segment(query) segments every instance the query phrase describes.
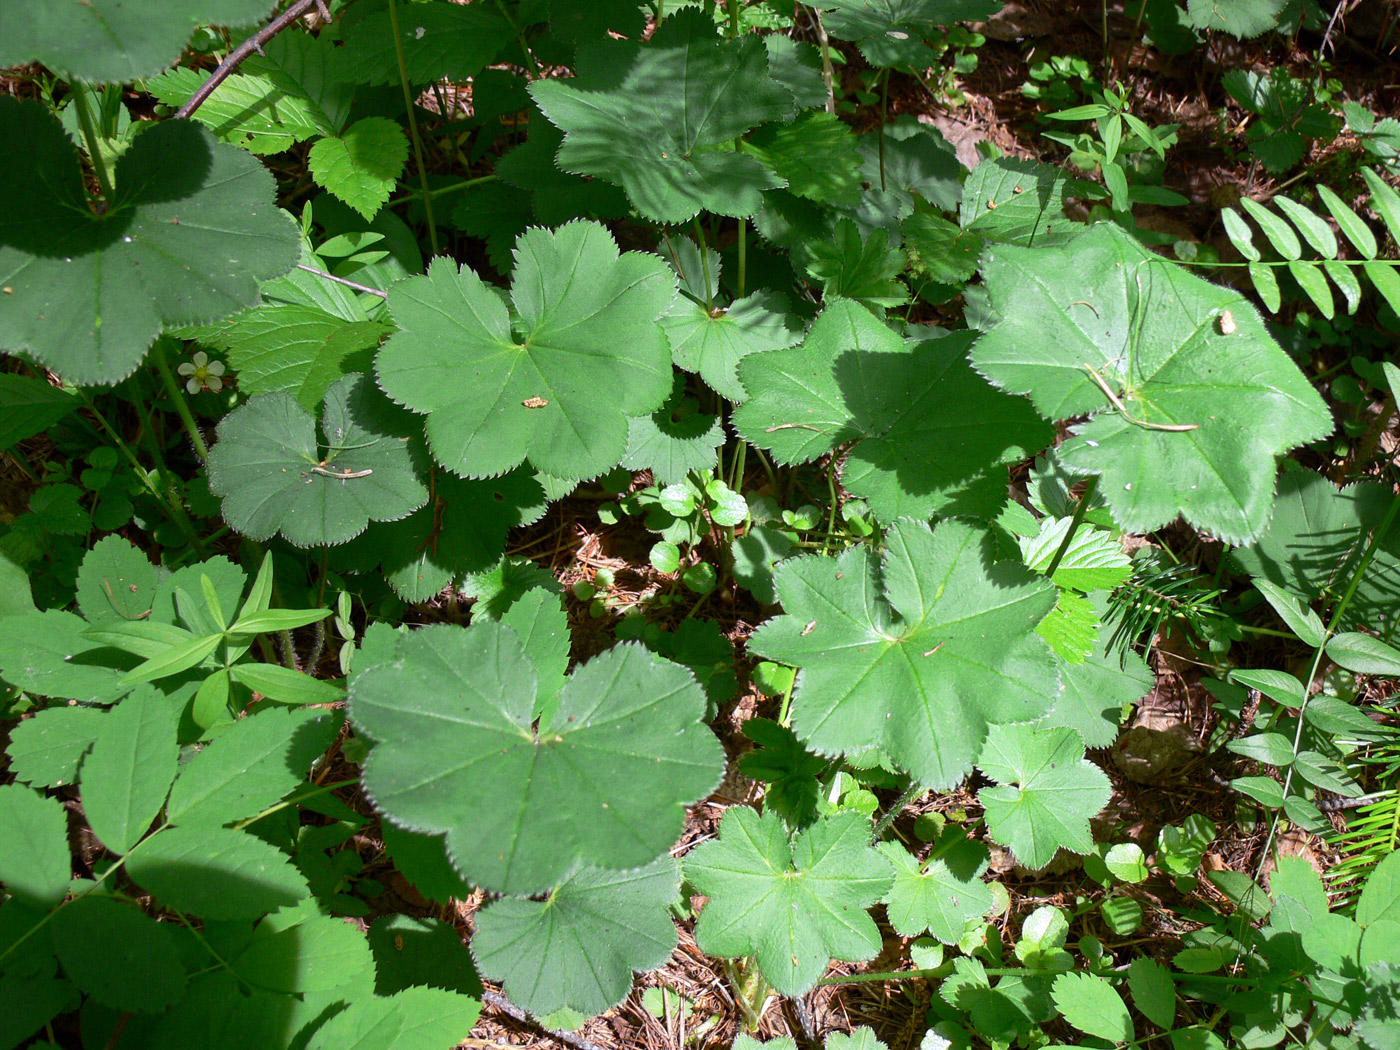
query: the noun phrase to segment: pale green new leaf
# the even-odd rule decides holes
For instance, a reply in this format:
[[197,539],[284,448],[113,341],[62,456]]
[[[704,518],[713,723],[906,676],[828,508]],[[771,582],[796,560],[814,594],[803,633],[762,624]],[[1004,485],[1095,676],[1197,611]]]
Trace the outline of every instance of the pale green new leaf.
[[164,805],[176,773],[179,750],[177,735],[181,709],[152,688],[139,689],[103,716],[91,754],[85,758],[82,768],[82,796],[85,815],[98,838],[112,853],[125,854],[142,837]]
[[620,1003],[632,987],[633,972],[647,971],[665,964],[676,944],[677,934],[667,909],[679,893],[680,880],[675,861],[665,856],[639,869],[619,872],[586,867],[572,874],[542,901],[508,897],[491,903],[478,913],[471,948],[483,977],[502,982],[505,996],[543,1021],[548,1028],[560,1026],[548,1019],[561,1014],[576,1020],[594,1016]]
[[196,25],[247,26],[263,19],[274,5],[266,0],[151,0],[137,4],[117,0],[57,0],[36,5],[25,0],[0,0],[0,67],[17,66],[38,60],[57,73],[92,83],[115,83],[149,77],[176,61]]
[[292,905],[310,894],[306,879],[282,851],[250,833],[215,827],[176,827],[157,834],[128,860],[127,869],[133,880],[164,904],[209,920],[254,920],[283,906]]
[[77,152],[60,123],[41,105],[0,97],[0,138],[26,163],[6,165],[0,173],[0,198],[25,204],[0,211],[0,284],[10,289],[0,302],[0,343],[9,352],[28,351],[72,383],[112,384],[132,373],[163,326],[209,322],[256,303],[260,281],[286,272],[297,259],[297,230],[274,206],[274,179],[259,162],[243,151],[218,142],[203,128],[185,121],[160,122],[138,136],[114,166],[115,195],[100,216],[89,205]]
[[1084,758],[1084,743],[1072,729],[1040,729],[1024,724],[992,726],[977,763],[982,772],[1001,785],[981,789],[977,795],[985,810],[988,830],[997,841],[1009,847],[1021,863],[1036,870],[1050,863],[1059,847],[1082,855],[1094,847],[1089,822],[1109,800],[1112,786],[1103,772]]
[[705,795],[717,783],[723,763],[720,745],[700,720],[705,710],[705,695],[688,671],[629,644],[618,646],[576,670],[564,684],[553,712],[540,713],[541,693],[535,668],[513,628],[485,620],[465,629],[445,625],[426,628],[399,640],[394,660],[359,669],[350,690],[351,719],[376,744],[363,768],[364,788],[387,818],[410,830],[444,834],[453,863],[472,882],[499,892],[530,894],[550,889],[578,863],[624,869],[649,862],[673,843],[681,828],[684,806]]
[[991,911],[993,904],[991,889],[980,879],[989,865],[989,852],[983,844],[969,841],[960,828],[949,827],[934,845],[928,858],[922,864],[898,842],[883,842],[877,847],[895,869],[895,880],[885,899],[889,922],[902,937],[916,937],[927,932],[945,944],[954,944],[961,938],[967,922]]
[[1119,994],[1105,978],[1094,974],[1080,973],[1064,973],[1055,978],[1052,990],[1053,1003],[1068,1023],[1086,1034],[1117,1043],[1131,1042],[1135,1038],[1134,1027],[1127,1007]]
[[388,199],[403,171],[408,155],[409,143],[400,125],[384,117],[366,117],[347,128],[341,136],[322,137],[313,145],[307,156],[308,167],[315,182],[352,207],[369,223]]
[[878,929],[866,911],[888,891],[892,882],[889,864],[869,845],[870,825],[863,815],[850,810],[822,819],[790,840],[777,814],[760,815],[746,806],[734,806],[724,814],[718,839],[703,843],[685,857],[685,877],[700,892],[710,897],[695,928],[696,943],[707,953],[728,958],[754,956],[763,975],[778,993],[793,997],[804,995],[820,978],[831,958],[861,962],[873,958],[882,946]]
[[793,706],[793,729],[817,752],[859,754],[877,745],[923,785],[950,788],[968,773],[991,724],[1034,719],[1048,711],[1060,689],[1053,655],[1034,629],[1055,604],[1055,587],[1013,561],[993,564],[987,534],[960,521],[946,521],[931,531],[925,524],[901,521],[888,531],[882,565],[868,548],[856,546],[835,560],[814,555],[785,561],[776,570],[777,590],[785,613],[761,626],[750,640],[750,651],[800,668]]
[[553,232],[532,228],[517,241],[512,297],[516,319],[499,296],[473,272],[446,259],[434,260],[427,275],[398,282],[390,291],[389,306],[400,329],[382,348],[377,359],[378,380],[388,396],[427,417],[426,433],[435,458],[447,468],[470,478],[503,474],[527,457],[534,467],[558,478],[591,478],[617,464],[627,446],[627,416],[651,413],[665,401],[672,388],[671,350],[657,321],[675,297],[675,278],[660,258],[635,252],[620,254],[610,232],[595,222],[573,222]]
[[924,43],[939,27],[962,21],[979,21],[987,18],[1000,8],[999,0],[821,0],[816,6],[825,10],[824,22],[827,32],[840,39],[856,41],[862,53],[872,65],[902,67],[908,66],[925,67],[936,63],[939,57]]
[[364,374],[344,375],[327,389],[318,437],[316,420],[285,391],[257,396],[222,419],[208,462],[210,490],[223,498],[223,513],[230,525],[251,539],[266,540],[278,532],[297,546],[328,546],[346,542],[364,530],[370,521],[400,520],[427,502],[428,490],[418,471],[420,447],[412,438],[416,430],[412,417],[393,406]]
[[761,191],[784,185],[784,181],[753,156],[732,150],[731,142],[757,125],[793,116],[793,95],[768,75],[768,53],[761,39],[751,35],[739,41],[720,41],[712,19],[694,8],[670,14],[648,42],[610,40],[581,47],[573,80],[535,80],[529,92],[549,120],[566,134],[556,162],[564,171],[600,177],[623,187],[638,212],[660,223],[683,223],[703,210],[730,216],[751,216],[761,204]]
[[67,892],[71,876],[71,863],[67,835],[67,820],[61,803],[56,799],[48,798],[21,784],[0,785],[0,835],[8,847],[0,853],[0,882],[15,899],[35,907],[46,909],[60,903]]
[[787,464],[807,462],[850,443],[842,478],[849,493],[867,499],[879,518],[889,522],[900,516],[925,518],[946,507],[995,467],[1022,459],[1049,442],[1054,434],[1023,399],[1000,394],[972,371],[965,356],[971,337],[966,333],[906,342],[867,310],[847,300],[829,301],[800,347],[748,356],[740,365],[739,380],[754,396],[734,411],[733,426],[751,443],[773,452],[775,460]]
[[[1029,396],[1043,416],[1056,420],[1094,413],[1058,451],[1070,468],[1100,476],[1102,492],[1119,524],[1135,532],[1152,531],[1181,514],[1188,522],[1236,543],[1257,537],[1268,523],[1277,454],[1328,434],[1333,424],[1326,405],[1267,331],[1255,309],[1237,293],[1212,285],[1149,251],[1116,225],[1099,223],[1060,247],[993,247],[983,257],[983,273],[993,310],[1002,316],[972,349],[972,364],[998,386]],[[1112,404],[1104,386],[1123,406]]]

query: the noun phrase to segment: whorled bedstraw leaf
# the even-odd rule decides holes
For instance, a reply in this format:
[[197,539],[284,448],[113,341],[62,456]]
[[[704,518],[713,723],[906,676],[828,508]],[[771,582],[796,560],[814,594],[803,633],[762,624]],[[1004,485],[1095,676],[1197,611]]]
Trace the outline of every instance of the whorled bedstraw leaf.
[[727,958],[755,955],[761,973],[778,993],[792,997],[804,995],[820,978],[830,960],[867,961],[878,953],[881,943],[877,927],[866,911],[888,891],[893,880],[889,865],[869,843],[870,825],[865,816],[850,810],[822,819],[791,839],[776,813],[760,815],[746,806],[734,806],[724,814],[718,839],[701,844],[684,859],[685,878],[700,892],[710,897],[694,930],[697,943],[706,953]]
[[632,987],[633,973],[654,969],[666,962],[678,941],[667,907],[678,898],[680,879],[675,860],[666,855],[637,870],[615,871],[586,867],[573,872],[542,901],[510,897],[490,903],[478,913],[471,948],[483,977],[502,982],[505,997],[543,1021],[546,1028],[572,1028],[620,1003]]
[[287,272],[297,260],[297,230],[274,205],[274,179],[260,163],[242,150],[215,141],[210,132],[188,121],[162,121],[137,137],[113,168],[114,195],[100,215],[90,207],[77,152],[58,120],[41,105],[0,97],[0,138],[24,163],[6,165],[0,173],[0,198],[14,203],[0,212],[0,284],[8,290],[0,299],[0,345],[9,352],[28,351],[71,383],[112,384],[132,374],[163,326],[209,322],[256,303],[260,281]]
[[610,232],[595,222],[573,222],[555,231],[531,229],[518,239],[511,295],[516,314],[472,271],[443,258],[434,260],[427,275],[399,281],[389,292],[389,307],[400,329],[382,348],[377,359],[378,381],[391,398],[427,417],[426,434],[436,460],[466,478],[504,474],[527,457],[535,468],[559,478],[591,478],[614,466],[625,452],[629,417],[658,409],[673,388],[669,343],[657,322],[677,294],[674,275],[660,258],[636,252],[620,254]]
[[836,559],[812,555],[785,561],[777,569],[777,588],[785,613],[761,626],[749,642],[750,651],[800,668],[793,704],[793,725],[800,738],[820,754],[861,753],[876,745],[923,785],[950,788],[970,771],[990,725],[1036,718],[1052,706],[1061,684],[1052,653],[1034,629],[1055,604],[1056,588],[1013,561],[993,563],[987,533],[952,519],[932,530],[922,523],[899,521],[887,532],[883,562],[868,547],[854,547]]
[[949,826],[935,843],[927,859],[920,863],[900,842],[887,841],[877,847],[895,869],[895,880],[884,900],[891,925],[902,937],[917,937],[927,931],[944,944],[955,944],[962,936],[967,922],[990,912],[993,906],[992,892],[981,877],[989,866],[989,852],[984,845],[969,840],[960,828]]
[[752,445],[771,450],[778,463],[806,463],[851,442],[842,477],[848,492],[868,500],[880,520],[891,521],[900,516],[926,518],[951,503],[960,491],[995,467],[1019,460],[1050,442],[1054,434],[1024,399],[1005,395],[987,384],[967,363],[968,332],[907,342],[864,308],[847,300],[829,301],[800,347],[745,357],[739,368],[740,382],[755,395],[734,411],[733,425]]
[[553,712],[540,713],[541,692],[534,666],[513,628],[484,620],[469,629],[435,625],[399,639],[394,660],[359,669],[350,690],[351,720],[376,744],[363,768],[364,788],[387,819],[416,832],[445,833],[449,856],[468,881],[501,893],[528,894],[549,890],[578,863],[624,869],[648,863],[671,846],[681,830],[685,806],[708,793],[719,780],[724,758],[718,742],[701,722],[706,698],[690,672],[631,644],[620,645],[580,667],[565,682]]
[[209,453],[208,470],[211,492],[223,498],[224,518],[233,528],[252,539],[265,540],[279,532],[291,543],[303,547],[336,545],[354,538],[372,521],[397,521],[425,504],[429,493],[420,471],[421,446],[414,440],[415,420],[388,401],[364,374],[351,374],[332,384],[326,394],[318,438],[316,421],[285,391],[257,396],[225,417],[218,426],[218,441]]
[[979,790],[978,798],[984,807],[988,831],[996,841],[1010,848],[1020,863],[1036,870],[1050,863],[1059,848],[1083,855],[1094,847],[1089,822],[1108,802],[1112,789],[1106,774],[1084,758],[1084,742],[1073,729],[1042,729],[1023,724],[992,726],[977,762],[983,773],[1000,784]]
[[732,149],[732,140],[760,124],[793,116],[793,94],[768,75],[768,54],[761,39],[751,35],[739,41],[720,41],[713,20],[700,10],[684,9],[670,15],[647,43],[611,40],[580,47],[574,79],[538,80],[530,85],[531,95],[549,120],[566,134],[556,162],[565,171],[598,177],[623,187],[635,208],[645,216],[660,223],[685,223],[703,209],[720,215],[747,216],[759,209],[761,191],[783,185],[783,180],[753,156]]
[[1148,532],[1178,517],[1235,544],[1251,540],[1265,530],[1272,502],[1276,456],[1291,447],[1326,436],[1334,426],[1326,405],[1284,351],[1272,340],[1256,310],[1238,293],[1209,283],[1147,250],[1114,223],[1090,227],[1063,245],[1028,249],[1000,245],[985,252],[982,267],[992,309],[1003,316],[972,348],[973,366],[1004,390],[1028,395],[1044,417],[1057,420],[1093,413],[1058,450],[1070,468],[1100,477],[1101,489],[1117,522],[1133,532]]
[[1001,7],[999,0],[819,0],[816,6],[825,11],[823,23],[828,33],[839,39],[856,41],[864,58],[876,67],[924,67],[936,64],[938,56],[925,42],[940,27],[960,21],[979,21],[987,18]]
[[92,83],[116,83],[149,77],[178,60],[196,25],[248,26],[263,19],[275,5],[268,0],[150,0],[136,5],[122,0],[64,0],[36,5],[17,0],[0,1],[0,67],[18,66],[36,61],[67,77]]

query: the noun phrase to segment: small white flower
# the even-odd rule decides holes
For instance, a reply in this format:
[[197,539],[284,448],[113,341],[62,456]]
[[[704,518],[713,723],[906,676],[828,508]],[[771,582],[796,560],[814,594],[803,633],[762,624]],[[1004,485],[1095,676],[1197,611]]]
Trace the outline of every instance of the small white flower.
[[221,377],[225,372],[225,365],[219,360],[210,361],[204,351],[197,351],[192,358],[192,362],[181,363],[176,370],[182,376],[187,377],[186,389],[192,396],[204,388],[216,393],[221,391],[223,383]]

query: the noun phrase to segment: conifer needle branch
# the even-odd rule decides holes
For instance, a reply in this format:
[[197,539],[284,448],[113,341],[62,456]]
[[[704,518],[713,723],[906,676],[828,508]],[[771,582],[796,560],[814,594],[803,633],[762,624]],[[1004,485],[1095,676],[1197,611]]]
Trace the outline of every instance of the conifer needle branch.
[[214,71],[209,78],[174,114],[175,119],[189,118],[224,80],[228,78],[252,52],[261,53],[263,45],[314,6],[326,10],[320,0],[298,0],[285,11],[261,30],[249,37],[231,51]]

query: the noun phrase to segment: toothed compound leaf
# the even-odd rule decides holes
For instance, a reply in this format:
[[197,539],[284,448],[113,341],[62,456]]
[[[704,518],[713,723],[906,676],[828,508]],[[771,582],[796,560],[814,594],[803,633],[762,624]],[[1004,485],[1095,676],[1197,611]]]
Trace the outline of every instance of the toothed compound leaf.
[[1055,587],[1014,562],[992,563],[986,533],[961,522],[946,521],[933,530],[920,523],[901,521],[888,530],[882,564],[868,547],[855,547],[836,559],[810,555],[781,563],[775,579],[784,614],[764,624],[751,638],[750,651],[800,668],[793,706],[793,724],[798,736],[819,752],[859,754],[877,745],[920,783],[937,788],[951,788],[969,772],[990,725],[1039,717],[1051,706],[1060,688],[1054,657],[1034,628],[1055,604]]
[[760,815],[744,805],[726,811],[718,839],[701,844],[685,858],[685,877],[698,891],[710,897],[695,928],[696,942],[704,952],[728,958],[754,956],[765,979],[781,994],[795,998],[811,990],[831,960],[864,961],[875,957],[881,946],[880,933],[866,910],[888,891],[893,881],[888,863],[869,845],[870,823],[859,813],[847,811],[819,821],[790,840],[777,814]]
[[1072,729],[1039,729],[1025,724],[992,726],[977,763],[980,770],[1000,785],[981,789],[977,795],[985,810],[988,830],[997,841],[1009,847],[1023,866],[1038,869],[1050,863],[1059,847],[1082,855],[1094,847],[1089,822],[1107,803],[1111,794],[1111,784],[1101,769],[1084,759],[1084,743]]
[[549,120],[566,134],[556,162],[564,171],[596,176],[623,187],[638,212],[660,223],[683,223],[704,209],[720,215],[747,216],[759,209],[761,191],[782,186],[784,181],[753,156],[733,150],[731,142],[757,125],[793,116],[793,94],[769,76],[767,49],[757,36],[721,42],[712,19],[699,10],[683,10],[669,16],[648,42],[611,40],[581,47],[574,79],[540,80],[530,84],[531,95]]
[[1146,661],[1130,648],[1120,653],[1111,643],[1113,628],[1101,619],[1108,612],[1107,592],[1100,592],[1083,600],[1093,618],[1088,630],[1088,657],[1077,663],[1064,662],[1061,667],[1062,689],[1052,708],[1040,721],[1040,726],[1069,728],[1078,732],[1087,746],[1097,748],[1111,746],[1117,737],[1124,707],[1137,702],[1153,688],[1154,676]]
[[0,210],[0,284],[8,290],[0,299],[0,345],[9,352],[27,351],[71,383],[112,384],[132,374],[164,326],[207,322],[236,312],[258,301],[259,282],[286,272],[297,260],[297,229],[274,205],[274,182],[269,172],[247,152],[216,142],[209,132],[188,121],[162,121],[136,137],[114,167],[115,196],[100,215],[90,209],[77,152],[58,120],[41,105],[0,97],[0,138],[25,163],[7,165],[0,173],[0,199],[24,204]]
[[148,686],[141,687],[102,717],[92,751],[83,761],[82,795],[84,811],[94,833],[109,850],[118,855],[127,853],[147,831],[165,803],[176,774],[179,755],[178,732],[181,710]]
[[366,375],[351,374],[335,382],[327,391],[318,436],[316,420],[285,391],[257,396],[225,417],[218,427],[218,440],[208,459],[210,490],[223,498],[223,513],[230,526],[254,540],[266,540],[278,532],[291,543],[302,547],[342,544],[362,532],[369,522],[401,519],[428,501],[428,489],[418,470],[414,420],[385,399]]
[[822,0],[816,5],[826,11],[823,19],[827,32],[839,39],[856,41],[862,53],[873,66],[924,67],[936,63],[938,56],[925,42],[939,27],[966,20],[975,21],[986,19],[1000,8],[999,0]]
[[211,920],[255,920],[282,907],[292,905],[309,895],[308,883],[284,852],[250,833],[219,827],[174,828],[156,834],[131,857],[127,869],[134,881],[164,904]]
[[390,15],[383,5],[352,24],[346,34],[345,75],[352,80],[374,85],[397,84],[400,78],[397,50],[401,47],[409,81],[422,86],[445,78],[457,82],[467,81],[485,68],[513,35],[511,22],[492,4],[457,4],[440,0],[432,2],[401,5],[398,12],[398,41],[392,30]]
[[240,391],[251,396],[278,391],[288,392],[310,413],[318,410],[330,385],[346,374],[370,370],[374,352],[383,336],[393,330],[389,326],[362,317],[352,321],[315,306],[292,303],[269,303],[243,313],[220,326],[209,337],[201,336],[201,343],[227,351],[229,368],[237,373]]
[[441,988],[417,986],[404,989],[391,996],[347,997],[348,1005],[315,1031],[308,1044],[308,1050],[438,1050],[459,1045],[467,1039],[480,1013],[480,1004],[477,999]]
[[951,504],[961,492],[997,466],[1016,461],[1048,443],[1054,434],[1025,400],[996,391],[970,368],[965,356],[972,337],[966,333],[906,342],[867,310],[847,300],[830,301],[800,347],[748,356],[739,367],[740,382],[754,395],[734,412],[733,424],[745,438],[786,464],[808,462],[851,442],[842,477],[848,492],[868,500],[880,520],[891,521],[900,516],[925,518]]
[[471,946],[483,977],[502,982],[505,997],[540,1019],[562,1014],[579,1018],[595,1016],[622,1002],[632,987],[633,973],[661,967],[674,949],[678,938],[667,907],[678,897],[680,881],[675,861],[665,856],[639,869],[618,872],[587,867],[572,874],[542,901],[508,897],[491,903],[478,913]]
[[157,585],[165,572],[152,564],[145,554],[124,538],[113,535],[104,538],[88,549],[78,573],[76,600],[84,617],[92,625],[109,619],[142,620],[151,614]]
[[409,145],[402,128],[395,122],[383,117],[367,117],[350,126],[341,136],[322,137],[311,147],[307,160],[313,179],[370,221],[388,199],[402,173],[407,160]]
[[0,882],[16,900],[45,909],[61,903],[68,890],[71,876],[71,860],[68,846],[66,816],[61,803],[22,785],[11,784],[0,787],[0,830],[9,847],[0,858]]
[[177,1001],[185,990],[187,978],[171,927],[146,916],[135,905],[92,894],[76,899],[54,913],[52,923],[54,949],[68,978],[81,990],[100,1003],[120,1011],[157,1014]]
[[705,712],[705,695],[689,672],[630,644],[620,645],[576,670],[563,685],[554,711],[541,714],[542,698],[536,670],[513,628],[485,620],[467,629],[434,625],[399,640],[394,660],[359,669],[351,690],[352,720],[376,744],[363,768],[364,787],[387,818],[409,830],[445,834],[448,853],[467,880],[500,893],[529,894],[550,890],[577,864],[625,868],[646,864],[670,847],[682,829],[684,806],[709,793],[724,767],[720,744],[699,720]]
[[928,859],[922,863],[898,842],[883,842],[877,847],[895,870],[895,880],[885,900],[889,922],[901,936],[916,937],[928,932],[945,944],[954,944],[961,938],[968,921],[986,914],[994,907],[991,889],[980,879],[990,863],[986,846],[969,841],[960,829],[948,828],[934,845]]
[[435,458],[450,470],[467,477],[499,476],[528,457],[533,467],[559,478],[591,478],[616,465],[626,449],[629,416],[648,414],[662,405],[672,389],[671,350],[657,321],[675,297],[675,278],[660,258],[635,252],[620,254],[608,230],[595,223],[577,221],[552,232],[532,228],[518,240],[511,296],[516,314],[472,271],[437,258],[426,275],[398,282],[389,293],[389,307],[400,329],[381,349],[376,363],[380,385],[396,401],[428,417],[425,430]]
[[150,77],[178,59],[196,25],[248,26],[263,19],[274,6],[269,0],[155,0],[135,4],[122,0],[56,0],[36,5],[25,0],[0,0],[0,67],[16,66],[38,61],[59,73],[90,83],[114,83]]
[[973,347],[972,364],[1003,390],[1028,395],[1044,417],[1057,420],[1093,413],[1058,450],[1061,460],[1072,469],[1101,477],[1101,490],[1115,519],[1126,529],[1146,533],[1182,515],[1189,523],[1237,544],[1257,537],[1266,527],[1272,502],[1276,455],[1327,434],[1333,429],[1329,411],[1303,375],[1269,335],[1255,309],[1237,293],[1218,287],[1151,253],[1116,225],[1099,223],[1060,247],[993,247],[984,256],[982,269],[992,309],[1002,317]]

